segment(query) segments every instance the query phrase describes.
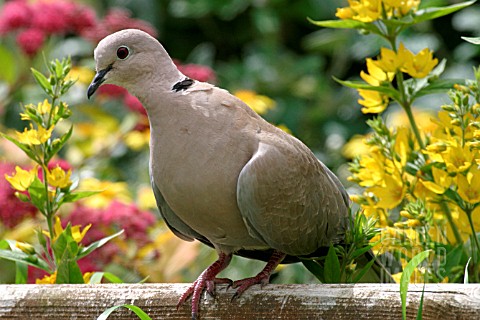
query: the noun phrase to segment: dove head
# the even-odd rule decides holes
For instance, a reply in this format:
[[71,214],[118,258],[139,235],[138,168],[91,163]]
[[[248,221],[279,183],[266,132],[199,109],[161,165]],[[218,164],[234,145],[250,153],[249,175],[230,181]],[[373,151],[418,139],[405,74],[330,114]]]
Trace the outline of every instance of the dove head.
[[89,99],[102,84],[115,84],[123,87],[135,95],[142,95],[142,90],[146,90],[151,86],[148,84],[155,83],[161,86],[170,87],[182,76],[171,59],[160,43],[154,38],[145,32],[134,29],[127,29],[111,34],[100,41],[94,52],[94,56],[96,64],[96,75],[89,87],[87,94]]

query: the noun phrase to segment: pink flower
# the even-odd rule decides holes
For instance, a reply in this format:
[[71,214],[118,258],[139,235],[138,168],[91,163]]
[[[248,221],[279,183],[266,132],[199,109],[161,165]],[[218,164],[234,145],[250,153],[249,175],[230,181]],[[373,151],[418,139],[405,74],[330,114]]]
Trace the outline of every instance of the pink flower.
[[71,2],[65,1],[37,1],[30,6],[35,13],[32,18],[32,26],[37,29],[41,30],[47,34],[64,34],[69,30],[69,26],[68,13],[74,10],[75,5]]
[[95,27],[98,24],[95,11],[91,8],[86,6],[81,5],[77,5],[73,10],[69,12],[69,26],[71,30],[77,34],[81,34],[85,30]]
[[127,10],[118,8],[114,8],[109,11],[104,18],[104,19],[91,28],[87,28],[82,32],[82,36],[87,39],[95,43],[99,42],[103,38],[112,33],[125,29],[134,28],[142,30],[148,33],[156,38],[157,32],[153,26],[146,22],[138,19],[131,18],[131,13]]
[[105,84],[101,86],[100,86],[98,90],[99,95],[102,95],[114,98],[119,98],[125,95],[127,91],[122,87],[110,84]]
[[37,210],[33,205],[21,201],[15,196],[15,192],[5,178],[5,174],[11,175],[15,170],[15,165],[8,163],[0,162],[0,222],[8,228],[12,228],[28,217],[36,216]]
[[199,81],[206,82],[215,82],[216,79],[215,74],[213,70],[207,66],[200,65],[196,64],[188,64],[184,65],[180,64],[176,61],[175,62],[178,68],[182,73],[188,77]]
[[0,14],[0,33],[5,33],[21,28],[28,27],[31,19],[32,13],[31,9],[26,1],[19,0],[17,1],[9,1],[4,4]]
[[[134,204],[126,204],[118,201],[114,201],[105,209],[90,208],[78,204],[68,217],[62,221],[66,224],[69,220],[72,225],[80,225],[84,226],[91,223],[92,226],[82,241],[85,245],[89,244],[122,229],[124,230],[124,236],[120,236],[129,241],[134,241],[139,248],[147,244],[150,240],[148,236],[148,229],[156,220],[153,214],[148,211],[142,211]],[[119,246],[112,240],[84,258],[100,269],[112,261],[117,256],[121,253]]]
[[63,159],[59,158],[57,159],[51,160],[48,165],[48,169],[50,170],[53,169],[58,166],[64,170],[65,171],[67,171],[73,169],[70,163]]
[[45,34],[40,30],[31,28],[33,29],[28,29],[19,33],[16,39],[17,43],[25,54],[29,56],[34,56],[42,46],[45,40]]
[[132,95],[127,92],[125,96],[123,101],[124,103],[130,110],[141,114],[146,115],[146,111],[140,101],[136,97]]

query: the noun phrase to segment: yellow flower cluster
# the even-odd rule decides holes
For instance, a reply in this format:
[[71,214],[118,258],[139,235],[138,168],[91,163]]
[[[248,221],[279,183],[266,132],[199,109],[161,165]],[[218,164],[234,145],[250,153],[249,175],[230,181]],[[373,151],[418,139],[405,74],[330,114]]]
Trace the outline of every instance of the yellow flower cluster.
[[36,176],[38,171],[37,167],[35,167],[28,171],[23,169],[18,166],[17,165],[15,169],[16,171],[14,175],[10,176],[7,174],[5,174],[5,178],[11,185],[15,190],[22,192],[27,190],[33,182]]
[[[461,121],[454,121],[446,110],[441,110],[435,120],[436,129],[427,136],[427,145],[423,151],[413,142],[410,129],[403,127],[389,129],[390,141],[382,146],[364,140],[364,144],[368,151],[355,160],[351,166],[352,176],[348,179],[365,188],[363,194],[352,196],[352,200],[360,205],[367,215],[377,217],[381,226],[386,227],[392,224],[389,214],[391,210],[400,208],[400,220],[393,221],[396,228],[413,230],[403,236],[403,241],[408,240],[414,247],[419,238],[414,229],[426,225],[424,214],[416,214],[404,209],[410,202],[419,200],[424,201],[426,210],[433,212],[433,224],[428,226],[430,237],[437,237],[438,242],[456,242],[451,227],[447,227],[447,217],[445,210],[440,204],[444,198],[446,208],[450,212],[462,238],[466,239],[472,232],[463,208],[470,208],[475,227],[480,229],[480,151],[475,143],[477,130],[475,126],[480,114],[467,113]],[[414,171],[410,170],[420,158],[426,162],[422,168],[429,168],[430,171]],[[463,121],[471,125],[459,125]],[[445,197],[448,191],[451,197]],[[394,235],[398,239],[398,234]]]
[[[375,60],[366,58],[367,72],[361,71],[360,75],[363,80],[371,86],[375,87],[384,86],[390,86],[395,76],[399,71],[405,73],[414,78],[424,78],[429,74],[438,63],[438,59],[433,58],[433,54],[427,47],[415,55],[403,45],[401,42],[397,52],[387,48],[381,48],[379,57]],[[387,94],[375,90],[359,89],[358,92],[362,99],[357,100],[362,107],[362,113],[380,113],[384,111],[389,104],[390,98]]]
[[252,109],[257,113],[261,115],[264,114],[275,107],[275,101],[268,97],[263,95],[260,95],[250,90],[239,90],[235,92],[234,91],[234,95],[240,99],[248,105]]
[[39,145],[45,143],[51,136],[52,132],[54,128],[53,126],[48,129],[41,127],[37,128],[39,129],[34,129],[32,124],[30,124],[30,129],[25,128],[23,132],[16,132],[17,139],[19,142],[29,146]]
[[420,3],[420,0],[349,0],[349,6],[347,7],[337,9],[336,16],[341,19],[350,19],[368,23],[381,19],[388,19],[393,17],[400,18],[412,11],[416,11]]

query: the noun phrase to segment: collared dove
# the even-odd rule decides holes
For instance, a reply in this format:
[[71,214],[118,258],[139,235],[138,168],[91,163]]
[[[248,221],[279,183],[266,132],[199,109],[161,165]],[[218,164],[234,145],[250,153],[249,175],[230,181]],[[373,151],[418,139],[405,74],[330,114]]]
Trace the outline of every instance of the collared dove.
[[152,186],[161,215],[174,234],[187,241],[198,240],[216,249],[219,259],[206,269],[180,299],[179,306],[192,296],[192,319],[197,317],[201,295],[204,289],[213,294],[215,283],[228,281],[216,278],[217,274],[227,267],[233,254],[267,261],[267,265],[257,276],[233,282],[238,295],[254,284],[265,284],[278,264],[299,261],[299,257],[314,256],[324,248],[343,240],[349,212],[349,197],[336,176],[299,140],[265,121],[238,98],[212,84],[199,82],[188,78],[179,71],[160,43],[145,32],[129,29],[110,34],[100,42],[94,52],[97,74],[88,89],[89,98],[103,82],[123,86],[141,101],[148,114],[151,130],[150,153],[150,173]]

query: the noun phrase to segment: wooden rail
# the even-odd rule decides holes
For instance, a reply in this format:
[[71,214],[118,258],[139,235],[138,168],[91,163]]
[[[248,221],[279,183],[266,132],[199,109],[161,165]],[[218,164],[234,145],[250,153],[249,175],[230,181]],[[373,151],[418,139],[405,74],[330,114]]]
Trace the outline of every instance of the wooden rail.
[[[216,298],[203,295],[199,319],[226,319],[230,320],[243,319],[333,319],[337,320],[354,319],[401,319],[401,305],[398,284],[319,285],[276,285],[270,284],[261,289],[257,285],[251,288],[235,301],[230,301],[234,291],[223,286],[218,286]],[[0,285],[0,319],[20,319],[24,320],[43,319],[96,319],[103,311],[111,306],[128,303],[141,307],[153,319],[190,319],[190,311],[188,303],[176,311],[176,304],[181,293],[187,289],[188,284],[103,284],[99,285]],[[480,285],[430,284],[425,286],[423,320],[462,319],[469,320],[480,319]],[[407,319],[415,319],[423,286],[419,285],[410,285],[407,300]],[[131,311],[123,308],[111,314],[110,319],[138,319]]]

